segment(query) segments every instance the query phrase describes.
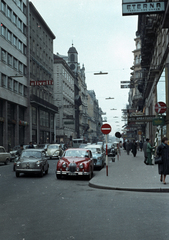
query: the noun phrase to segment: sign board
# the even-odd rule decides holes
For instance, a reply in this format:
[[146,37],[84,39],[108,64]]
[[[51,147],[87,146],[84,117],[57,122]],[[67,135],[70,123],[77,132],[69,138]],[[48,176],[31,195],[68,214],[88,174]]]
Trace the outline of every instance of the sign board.
[[111,126],[108,124],[103,124],[101,128],[102,133],[105,134],[109,134],[111,131]]
[[122,3],[131,3],[142,2],[146,2],[146,0],[122,0]]
[[128,122],[133,122],[134,120],[135,124],[137,122],[152,122],[155,117],[155,115],[145,115],[143,116],[136,116],[128,117]]
[[158,125],[163,126],[165,123],[165,118],[163,117],[157,117],[159,118],[154,118],[153,121],[153,126],[160,126]]
[[38,86],[49,85],[53,85],[53,80],[41,80],[39,81],[30,81],[30,86]]
[[72,121],[68,120],[70,121],[64,121],[65,126],[66,125],[70,125],[74,124],[74,123],[73,119]]
[[155,106],[155,110],[156,112],[161,114],[165,112],[166,112],[167,108],[166,104],[163,102],[157,102]]
[[148,14],[151,14],[163,12],[165,11],[165,3],[163,2],[144,2],[138,1],[140,2],[131,3],[133,2],[127,3],[123,3],[122,6],[122,14],[123,16],[130,15]]
[[130,84],[130,81],[121,81],[121,84],[127,83]]

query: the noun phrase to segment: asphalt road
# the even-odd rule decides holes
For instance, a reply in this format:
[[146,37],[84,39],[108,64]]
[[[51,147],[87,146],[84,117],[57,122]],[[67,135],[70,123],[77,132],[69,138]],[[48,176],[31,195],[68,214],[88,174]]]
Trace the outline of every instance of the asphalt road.
[[[12,164],[5,166],[0,164],[0,240],[66,240],[70,239],[81,240],[151,240],[160,240],[169,239],[169,193],[148,193],[128,192],[93,189],[88,186],[88,181],[81,178],[70,178],[57,180],[55,176],[55,169],[57,160],[49,160],[50,167],[49,174],[41,178],[34,176],[22,176],[16,179],[15,174],[12,170]],[[99,171],[95,171],[95,175],[99,174]]]

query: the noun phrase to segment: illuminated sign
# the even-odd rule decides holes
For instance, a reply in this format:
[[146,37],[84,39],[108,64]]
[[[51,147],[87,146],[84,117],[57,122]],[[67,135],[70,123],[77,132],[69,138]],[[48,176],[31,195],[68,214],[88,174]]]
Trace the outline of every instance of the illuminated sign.
[[122,4],[122,12],[123,16],[128,15],[133,15],[146,14],[151,13],[149,14],[164,12],[165,10],[165,3],[163,2],[134,2],[134,3],[130,1],[130,2]]

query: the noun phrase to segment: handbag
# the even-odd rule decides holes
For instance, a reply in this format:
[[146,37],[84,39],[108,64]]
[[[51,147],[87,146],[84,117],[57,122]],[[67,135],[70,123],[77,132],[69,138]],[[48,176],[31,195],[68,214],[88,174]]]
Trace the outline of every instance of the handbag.
[[163,163],[162,158],[161,156],[158,156],[154,157],[154,163],[157,164],[162,164]]

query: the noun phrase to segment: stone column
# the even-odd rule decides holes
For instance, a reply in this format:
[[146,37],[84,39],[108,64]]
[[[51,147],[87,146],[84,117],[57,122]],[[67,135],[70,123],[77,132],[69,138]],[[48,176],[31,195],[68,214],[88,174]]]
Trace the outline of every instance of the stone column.
[[166,92],[166,103],[167,107],[166,116],[166,121],[167,125],[166,123],[167,131],[166,136],[169,140],[169,63],[166,63],[165,68],[165,76]]

